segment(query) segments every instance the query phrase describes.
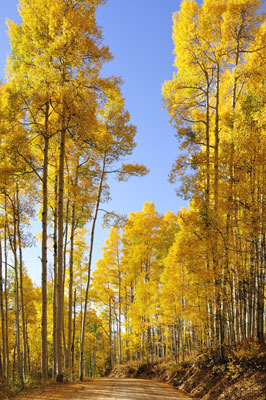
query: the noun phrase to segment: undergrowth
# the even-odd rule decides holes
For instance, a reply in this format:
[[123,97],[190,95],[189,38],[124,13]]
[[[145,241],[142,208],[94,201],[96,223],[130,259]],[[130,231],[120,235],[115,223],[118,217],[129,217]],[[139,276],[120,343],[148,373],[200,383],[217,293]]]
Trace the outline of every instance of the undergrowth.
[[112,377],[124,377],[154,379],[166,382],[193,395],[196,398],[212,400],[222,399],[251,400],[265,400],[266,386],[266,346],[253,342],[249,342],[234,347],[224,346],[224,359],[218,358],[217,353],[208,349],[188,361],[177,364],[171,360],[164,361],[160,360],[150,363],[141,363],[137,361],[128,362],[114,367],[111,373]]

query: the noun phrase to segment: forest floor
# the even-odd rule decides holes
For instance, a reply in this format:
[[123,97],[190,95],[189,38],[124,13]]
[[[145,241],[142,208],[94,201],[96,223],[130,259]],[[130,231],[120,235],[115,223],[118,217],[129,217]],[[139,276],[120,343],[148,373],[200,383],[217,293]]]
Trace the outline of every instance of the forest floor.
[[78,400],[92,399],[97,400],[142,400],[146,399],[153,400],[187,400],[191,399],[181,392],[166,384],[143,379],[93,378],[88,381],[80,383],[64,384],[59,384],[49,385],[42,389],[30,390],[15,398],[18,400],[63,400],[73,399]]

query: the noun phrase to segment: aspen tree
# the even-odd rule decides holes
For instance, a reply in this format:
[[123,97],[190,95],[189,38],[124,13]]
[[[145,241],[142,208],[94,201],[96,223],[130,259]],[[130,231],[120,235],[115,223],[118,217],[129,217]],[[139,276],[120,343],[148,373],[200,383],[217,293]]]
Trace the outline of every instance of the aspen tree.
[[[232,212],[234,208],[236,182],[234,175],[237,168],[234,149],[234,122],[241,102],[244,98],[253,72],[247,63],[247,53],[261,59],[263,47],[255,38],[263,20],[262,14],[260,14],[261,2],[256,0],[238,1],[219,1],[205,0],[201,6],[193,1],[182,1],[180,12],[174,16],[173,36],[176,56],[175,64],[178,70],[171,81],[165,83],[163,90],[165,102],[174,126],[183,142],[181,148],[187,152],[179,157],[172,170],[171,179],[175,180],[176,175],[181,175],[183,182],[183,195],[192,197],[194,207],[205,222],[204,232],[209,238],[210,246],[206,244],[206,270],[213,270],[214,286],[209,299],[209,322],[215,347],[219,347],[220,357],[223,358],[223,344],[227,333],[225,321],[229,313],[233,323],[232,331],[239,332],[240,321],[239,306],[233,307],[235,311],[229,310],[228,293],[228,282],[231,278],[229,289],[233,302],[239,301],[238,290],[235,285],[236,276],[232,271],[230,263],[233,254],[229,250],[235,232]],[[224,193],[228,193],[228,201],[219,193],[222,184]],[[189,169],[196,170],[192,179],[186,173]],[[222,181],[220,176],[229,176],[229,180]],[[208,74],[211,78],[208,82],[206,78]],[[201,135],[205,128],[205,138]],[[230,158],[226,158],[229,150]],[[212,12],[212,19],[208,18]]]
[[[46,188],[47,186],[48,138],[51,135],[47,132],[48,118],[51,119],[49,108],[51,106],[53,117],[60,125],[60,146],[58,185],[58,271],[57,318],[58,322],[57,331],[57,362],[58,366],[57,379],[61,381],[63,376],[62,355],[62,336],[63,272],[63,211],[64,171],[65,167],[64,162],[66,135],[70,126],[75,126],[79,118],[84,130],[88,131],[86,123],[94,118],[92,109],[96,104],[93,89],[97,84],[98,74],[102,64],[106,60],[111,59],[107,48],[99,45],[101,38],[101,34],[95,23],[94,15],[96,8],[103,1],[80,1],[74,8],[72,2],[60,0],[53,2],[49,0],[43,2],[33,0],[29,3],[22,0],[20,4],[20,11],[22,19],[22,26],[10,24],[11,45],[14,49],[9,69],[10,79],[15,78],[16,73],[21,74],[24,79],[26,65],[26,77],[36,84],[31,89],[28,111],[31,118],[34,116],[35,129],[39,129],[39,117],[31,112],[32,100],[37,100],[37,105],[42,116],[44,125],[43,134],[45,142],[44,151],[43,186],[43,254],[42,258],[43,268],[43,378],[47,379],[47,336],[46,327],[47,323],[46,310],[46,268],[47,258],[46,254],[47,196]],[[86,99],[86,106],[81,102],[77,105],[76,96],[81,90],[81,86],[83,91],[82,98]],[[28,69],[27,56],[32,61],[28,64],[34,68]],[[43,99],[38,98],[40,92],[47,96]],[[75,114],[75,120],[70,118]],[[52,135],[57,132],[51,130]],[[44,108],[41,106],[44,99]]]

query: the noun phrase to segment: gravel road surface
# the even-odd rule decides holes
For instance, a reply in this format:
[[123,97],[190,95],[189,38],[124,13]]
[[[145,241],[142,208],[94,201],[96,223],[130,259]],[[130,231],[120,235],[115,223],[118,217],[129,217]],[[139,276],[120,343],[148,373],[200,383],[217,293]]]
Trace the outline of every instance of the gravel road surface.
[[53,385],[49,386],[42,390],[38,389],[17,397],[18,400],[30,399],[35,400],[49,400],[70,399],[83,400],[87,399],[102,400],[143,400],[147,399],[154,400],[178,400],[191,399],[189,398],[179,392],[169,385],[148,380],[132,379],[122,379],[101,378],[97,379],[92,379],[88,382],[71,384]]

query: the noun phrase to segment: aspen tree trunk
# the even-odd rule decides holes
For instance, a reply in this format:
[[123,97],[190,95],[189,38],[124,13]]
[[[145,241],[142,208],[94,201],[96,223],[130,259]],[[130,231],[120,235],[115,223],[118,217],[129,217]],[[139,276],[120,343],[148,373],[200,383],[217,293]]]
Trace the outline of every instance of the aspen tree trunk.
[[22,327],[22,335],[23,341],[22,340],[23,369],[23,376],[24,380],[25,380],[27,369],[27,360],[26,337],[25,314],[24,300],[23,279],[23,265],[22,248],[22,244],[20,228],[20,214],[19,193],[18,184],[16,184],[16,195],[17,205],[16,203],[17,209],[17,232],[18,236],[19,254],[19,267],[20,289],[20,307],[21,311]]
[[119,305],[118,322],[118,362],[120,365],[122,358],[122,348],[121,331],[121,297],[120,288],[119,290]]
[[229,318],[231,331],[231,336],[230,340],[232,345],[235,345],[236,341],[235,326],[235,308],[234,289],[234,280],[235,282],[234,274],[230,279],[229,283],[230,287],[230,298],[231,302],[230,309],[230,320]]
[[5,270],[5,286],[4,284],[5,292],[5,339],[6,359],[6,374],[7,382],[9,382],[10,372],[9,349],[8,330],[9,321],[8,314],[8,296],[7,291],[8,293],[7,280],[8,273],[7,264],[8,255],[7,252],[7,199],[5,195],[5,216],[4,235],[4,250]]
[[[265,239],[265,235],[262,223],[260,223],[258,238],[258,261],[257,278],[258,282],[257,303],[257,338],[260,343],[264,343],[264,288],[265,284],[264,282],[265,278],[264,269],[264,259]],[[257,183],[258,187],[257,202],[260,215],[260,221],[262,221],[264,216],[263,213],[263,194],[264,190],[263,186],[263,182],[264,181],[260,182],[260,176],[264,176],[264,169],[262,165],[258,172]]]
[[[153,362],[152,343],[151,336],[151,329],[150,324],[147,329],[147,362]],[[149,325],[150,323],[150,321],[147,317],[147,321]]]
[[245,283],[243,283],[243,315],[244,333],[244,339],[247,339],[247,292]]
[[[128,338],[129,329],[128,312],[128,303],[130,302],[130,298],[128,298],[128,294],[129,294],[127,286],[125,286],[125,310],[124,314],[125,320],[125,327],[127,336]],[[126,351],[126,361],[130,361],[131,359],[131,355],[128,346],[129,344],[128,339],[125,343]]]
[[205,130],[206,138],[206,206],[207,218],[209,217],[210,189],[210,107],[209,100],[210,92],[209,94],[210,89],[209,78],[207,72],[206,75],[207,82],[206,97],[206,132]]
[[14,346],[13,355],[13,363],[12,374],[12,378],[13,382],[15,381],[15,377],[16,365],[16,345]]
[[[231,319],[230,321],[232,334],[231,337],[231,341],[233,346],[238,338],[238,321],[237,308],[234,306],[237,304],[236,293],[235,280],[236,280],[235,276],[231,277],[229,275],[230,268],[229,253],[228,249],[230,240],[231,240],[230,233],[230,227],[232,223],[232,217],[230,208],[231,208],[233,200],[233,179],[234,171],[233,173],[234,155],[234,143],[231,137],[230,151],[229,164],[229,190],[228,201],[229,209],[227,213],[226,219],[225,238],[225,258],[227,278],[230,282],[231,309]],[[237,98],[237,78],[235,75],[234,80],[232,99],[232,110],[234,111],[236,106]],[[239,64],[240,50],[240,38],[238,34],[237,38],[235,64],[235,68]]]
[[254,272],[254,275],[252,285],[252,302],[253,306],[252,311],[252,338],[255,338],[256,336],[256,324],[257,320],[256,315],[256,292],[257,288],[256,279],[256,272]]
[[247,322],[247,336],[249,340],[252,338],[252,311],[253,307],[252,302],[252,280],[253,266],[251,263],[251,268],[248,285],[248,299]]
[[54,274],[53,297],[53,352],[54,372],[53,370],[54,377],[56,377],[57,363],[57,345],[56,347],[57,339],[57,293],[58,271],[57,248],[57,230],[58,226],[57,215],[58,214],[57,207],[58,197],[57,190],[58,192],[57,183],[57,175],[55,176],[54,199],[55,208],[54,211],[54,223],[53,242],[54,242],[53,246],[54,252],[53,256],[54,260]]
[[[207,70],[205,73],[207,85],[206,92],[206,127],[205,131],[206,139],[206,215],[207,223],[209,224],[210,215],[209,217],[210,209],[210,98],[209,100],[210,94],[210,80]],[[213,347],[214,329],[214,318],[212,298],[211,297],[208,301],[209,316],[211,336],[211,348]],[[206,256],[206,268],[209,273],[210,270],[210,257],[207,249]]]
[[[219,344],[220,356],[222,360],[224,357],[223,342],[224,344],[224,316],[223,312],[224,308],[222,299],[221,297],[223,289],[222,274],[219,270],[217,242],[218,239],[216,231],[215,235],[214,246],[214,257],[213,261],[214,275],[215,290],[216,306],[216,334]],[[219,128],[219,116],[220,94],[220,67],[219,62],[216,67],[216,89],[215,120],[215,135],[214,158],[214,210],[216,218],[218,214],[219,205],[218,203],[219,197]],[[215,222],[218,223],[217,219]]]
[[183,320],[184,319],[180,318],[180,333],[179,331],[180,337],[180,341],[182,356],[182,362],[186,361],[185,360],[185,354],[184,337],[184,333]]
[[255,264],[255,260],[254,249],[252,249],[251,268],[250,287],[250,310],[251,316],[250,314],[251,330],[251,337],[254,338],[255,336],[255,312],[256,314],[255,306],[255,302],[256,282],[256,277]]
[[42,193],[42,323],[41,321],[42,327],[41,333],[42,337],[42,376],[45,382],[48,377],[48,361],[47,338],[47,225],[48,203],[48,194],[47,190],[48,176],[48,156],[49,146],[48,127],[49,105],[50,104],[46,103],[45,122],[44,146],[43,159]]
[[65,142],[66,138],[65,115],[65,99],[63,99],[63,105],[61,127],[60,145],[59,168],[59,183],[58,206],[58,271],[57,294],[57,371],[56,382],[63,382],[63,358],[62,339],[63,317],[63,294],[63,252],[64,248],[63,244],[64,234],[63,230],[64,220],[64,174]]
[[238,342],[239,342],[241,338],[240,337],[240,298],[239,296],[238,283],[236,279],[234,283],[235,285],[235,312],[236,330],[236,337]]
[[[116,326],[116,352],[115,363],[117,364],[119,363],[118,359],[119,361],[119,323],[117,315],[115,309],[114,311],[116,316],[115,320]],[[114,310],[115,308],[115,303],[114,305]]]
[[118,308],[118,347],[117,345],[118,353],[118,364],[122,363],[121,362],[122,343],[121,336],[121,277],[120,266],[119,253],[119,249],[117,249],[117,254],[118,272],[118,303],[119,301]]
[[[251,288],[250,287],[252,309],[251,310],[251,334],[252,338],[256,338],[256,280],[256,269],[257,265],[256,242],[256,238],[255,225],[254,230],[252,236],[252,240],[250,244],[251,248],[250,267],[250,278],[251,278],[250,282]],[[256,168],[254,164],[254,158],[255,157],[251,156],[251,165],[250,182],[251,204],[251,208],[253,211],[256,207],[255,200],[255,178]]]
[[2,372],[1,376],[6,377],[6,352],[5,327],[5,319],[3,303],[3,275],[2,270],[3,272],[2,266],[3,268],[2,251],[2,246],[1,237],[0,240],[0,307],[1,321],[2,341]]
[[72,306],[73,300],[72,302],[73,294],[73,265],[74,247],[74,243],[75,225],[76,221],[75,220],[75,201],[72,206],[71,230],[70,243],[70,248],[69,269],[69,291],[68,312],[68,337],[67,350],[66,365],[66,369],[68,370],[70,363],[71,350],[72,330]]
[[215,214],[217,214],[219,205],[218,206],[219,194],[219,114],[220,92],[220,67],[218,63],[217,65],[216,80],[216,91],[215,118],[215,135],[214,156],[214,208]]
[[69,220],[69,208],[70,202],[69,197],[67,200],[65,216],[65,227],[64,240],[63,259],[63,291],[65,286],[66,268],[66,262],[67,244],[68,238]]
[[108,318],[109,336],[109,366],[111,369],[113,365],[112,348],[112,335],[113,337],[112,330],[112,312],[111,303],[111,299],[109,296],[109,311]]
[[[76,200],[74,195],[74,200],[72,206],[71,226],[70,243],[69,271],[69,290],[68,313],[68,341],[67,345],[66,366],[67,371],[69,368],[70,363],[71,351],[72,351],[72,375],[73,377],[74,349],[74,337],[72,340],[72,320],[73,286],[73,269],[74,247],[74,237],[75,233],[76,215]],[[77,161],[75,181],[74,186],[76,191],[78,183],[78,176],[79,160],[79,156]],[[76,294],[76,288],[75,291]],[[73,346],[73,352],[72,350]]]
[[31,374],[31,362],[30,362],[31,360],[30,353],[29,340],[28,335],[27,320],[26,321],[26,336],[27,352],[27,356],[28,372],[30,376]]
[[74,292],[74,296],[73,313],[73,329],[72,344],[71,348],[72,360],[71,362],[72,368],[71,367],[72,373],[72,379],[73,379],[75,371],[74,366],[75,348],[75,341],[76,323],[76,288],[75,288]]
[[0,348],[0,378],[4,377],[3,376],[3,370],[2,357],[2,353]]
[[[157,329],[154,327],[150,328],[152,329],[152,349],[153,361],[156,357],[155,356],[155,347],[156,339],[155,341],[156,334],[155,330]],[[168,345],[170,348],[169,344],[169,340],[168,343]]]
[[91,267],[94,241],[95,228],[99,209],[105,174],[106,160],[106,154],[104,154],[103,161],[102,170],[99,185],[96,203],[94,215],[93,219],[92,224],[90,239],[90,247],[88,264],[87,277],[87,281],[85,294],[84,309],[82,320],[81,334],[80,349],[80,355],[79,376],[81,381],[83,380],[84,370],[84,365],[83,367],[84,359],[84,346],[85,332],[86,318],[88,299],[89,286],[90,286]]
[[260,343],[264,343],[264,294],[265,276],[263,272],[263,267],[261,262],[257,272],[257,280],[258,284],[257,291],[257,318],[256,325],[257,329],[256,336],[258,340]]
[[67,202],[65,220],[65,231],[64,236],[63,257],[63,282],[62,286],[63,296],[63,303],[62,307],[63,311],[63,323],[62,328],[63,346],[64,352],[65,368],[66,373],[67,371],[67,364],[66,366],[67,360],[67,347],[65,331],[65,323],[64,325],[65,317],[65,304],[64,291],[65,287],[66,267],[66,259],[67,245],[68,237],[69,217],[69,206],[70,202],[68,197]]
[[10,244],[12,248],[14,257],[14,261],[15,283],[14,287],[15,303],[15,310],[16,332],[16,339],[17,359],[17,368],[18,376],[22,386],[23,386],[23,375],[21,361],[20,338],[20,332],[19,303],[19,292],[18,271],[17,248],[17,218],[15,204],[15,196],[12,202],[13,208],[13,242],[10,235]]
[[177,360],[178,358],[178,365],[180,361],[181,342],[181,337],[180,339],[181,331],[180,325],[178,325],[177,332],[178,349]]
[[174,360],[177,365],[178,361],[177,356],[178,351],[178,347],[177,332],[177,325],[174,323],[172,326],[173,332],[172,330],[173,337],[172,335],[173,345],[173,355],[172,359]]

